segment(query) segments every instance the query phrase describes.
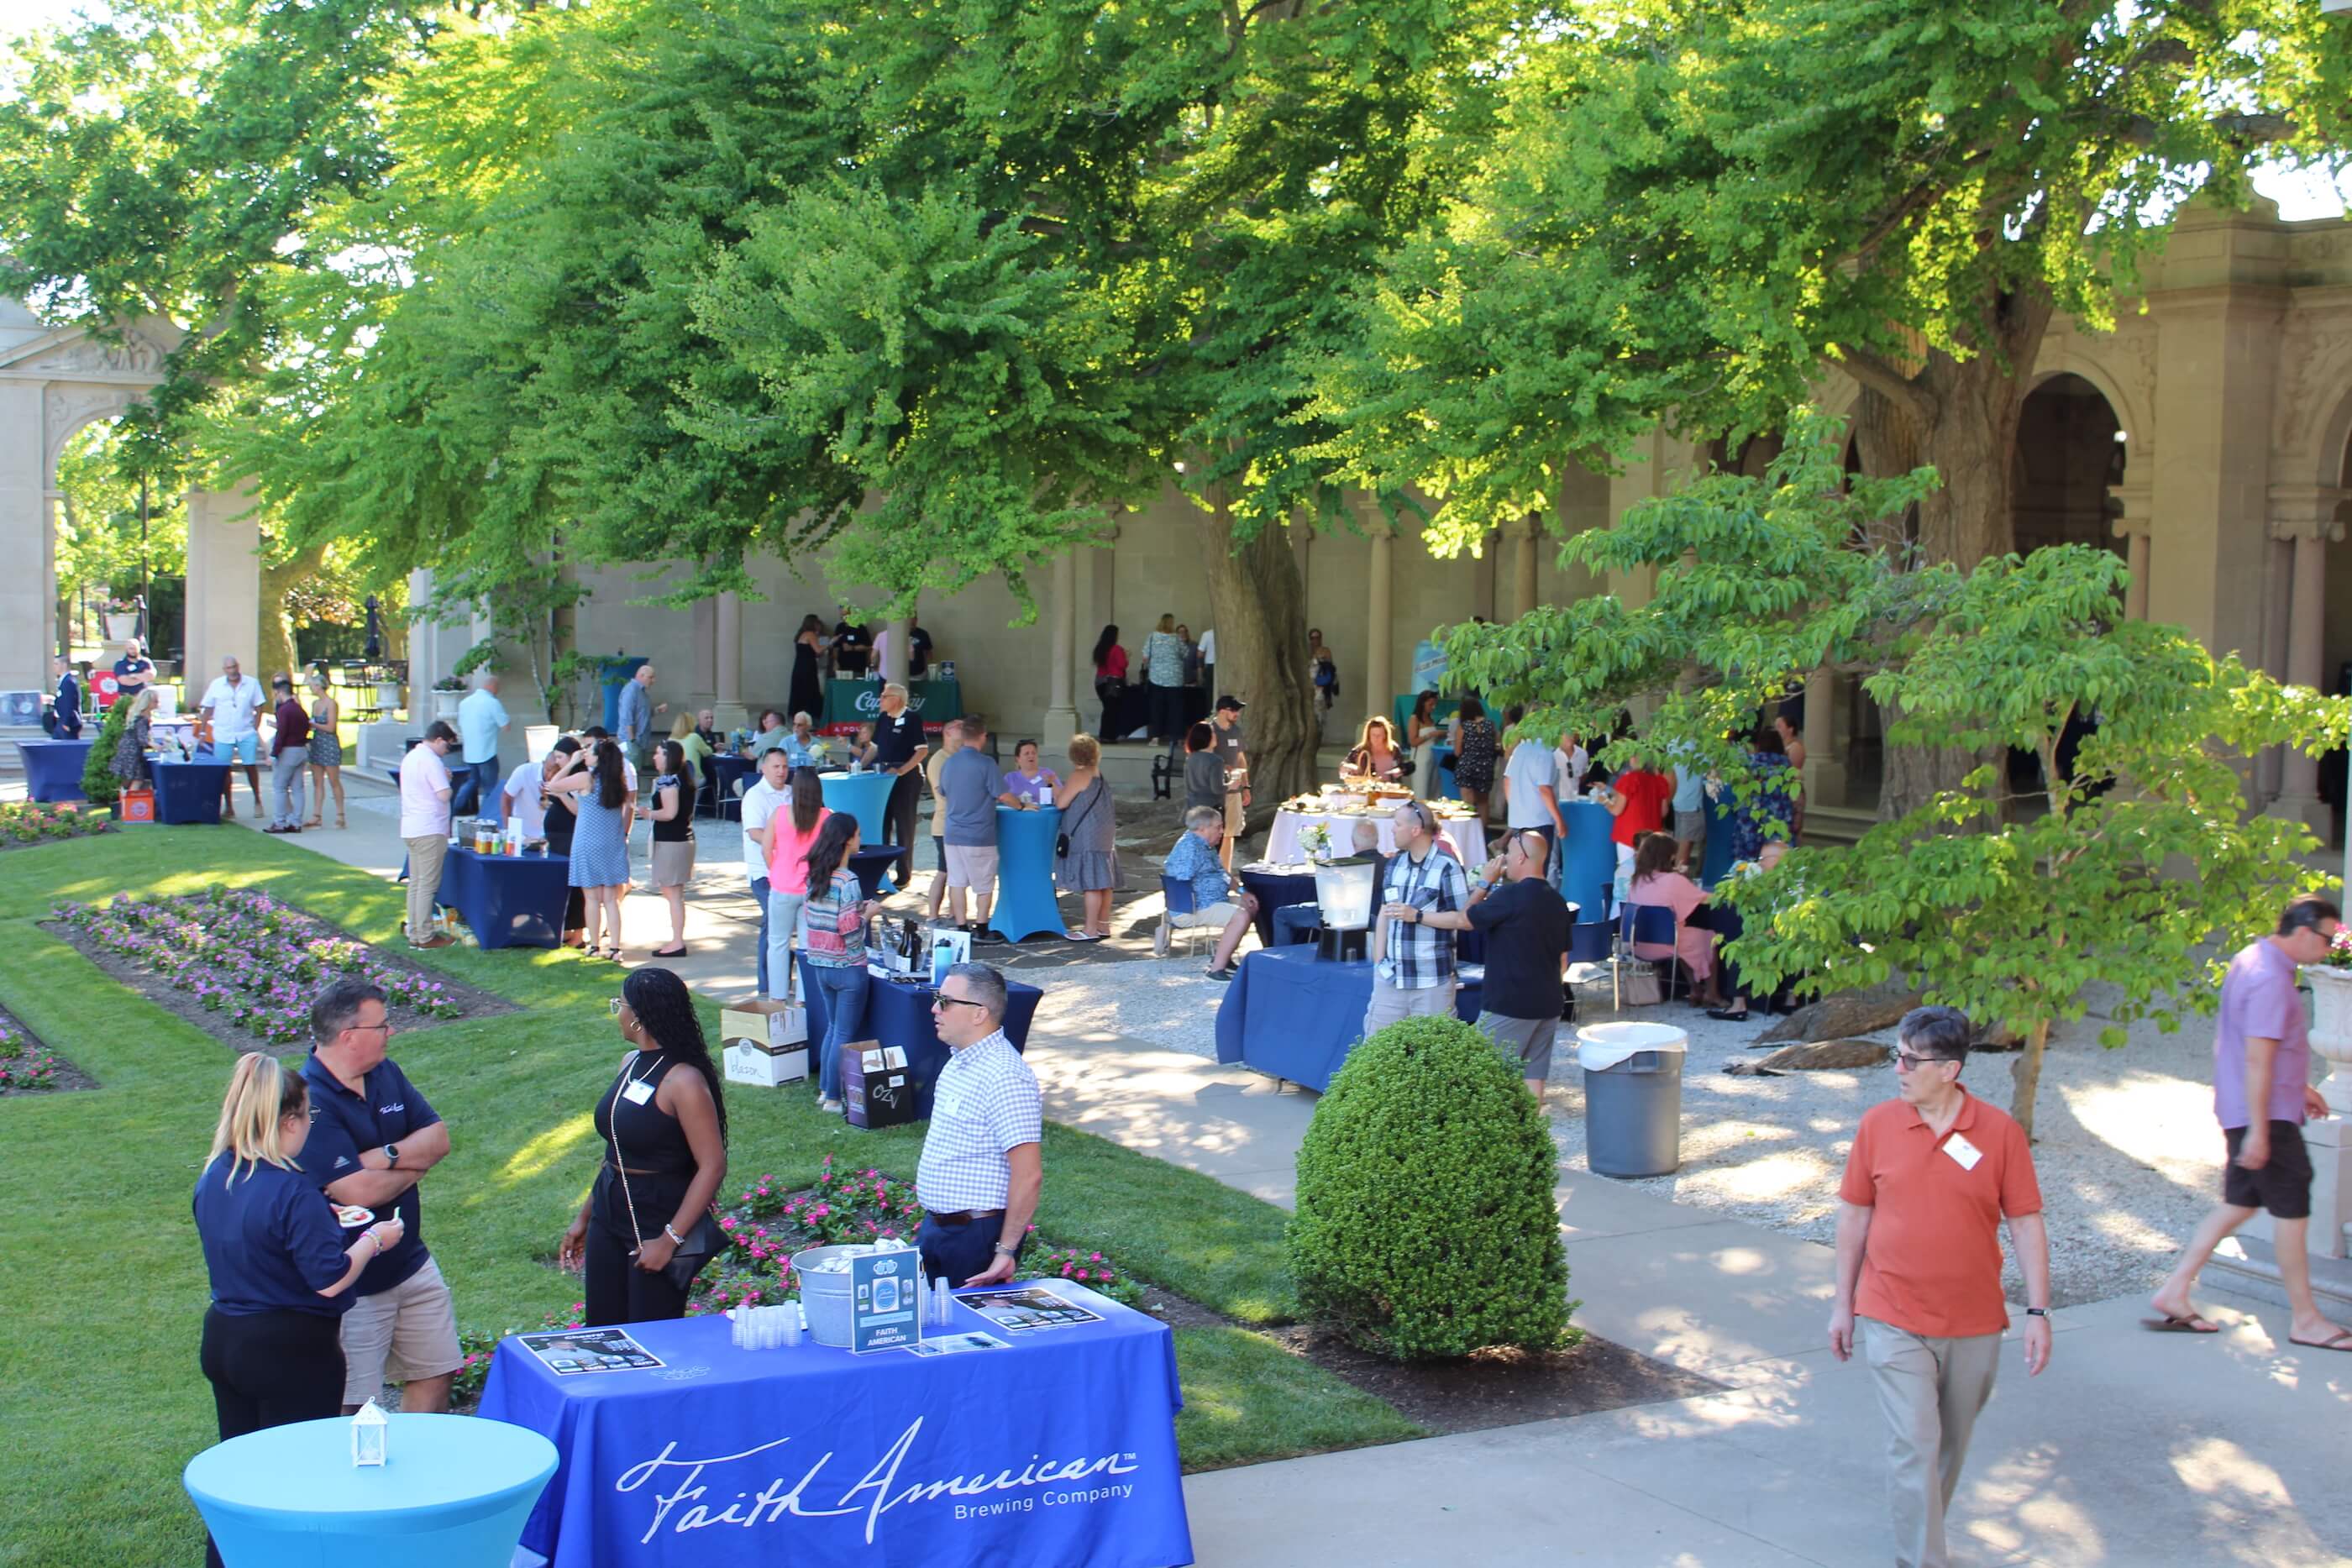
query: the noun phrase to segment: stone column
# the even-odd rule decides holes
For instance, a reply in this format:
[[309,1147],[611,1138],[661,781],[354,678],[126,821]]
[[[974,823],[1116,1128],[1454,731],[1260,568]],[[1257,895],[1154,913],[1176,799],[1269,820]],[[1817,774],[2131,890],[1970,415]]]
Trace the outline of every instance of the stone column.
[[1848,794],[1847,740],[1843,679],[1829,669],[1814,670],[1806,681],[1803,733],[1806,758],[1801,782],[1804,801],[1811,807],[1843,807]]
[[37,382],[0,384],[0,690],[48,692],[56,686],[48,663],[55,633],[56,608],[45,569],[52,538],[54,504],[48,490],[48,458],[44,444],[43,388]]
[[[2287,679],[2292,684],[2326,690],[2324,659],[2326,547],[2344,538],[2344,526],[2335,518],[2339,505],[2352,491],[2319,486],[2273,487],[2271,492],[2270,538],[2292,541],[2286,659]],[[2332,811],[2317,798],[2317,758],[2291,748],[2284,757],[2280,795],[2269,807],[2268,814],[2303,822],[2326,839],[2332,826]]]
[[715,665],[714,674],[714,730],[723,732],[746,726],[748,719],[741,695],[741,601],[739,594],[730,591],[717,595],[714,610]]
[[[2288,648],[2293,573],[2294,546],[2292,540],[2265,536],[2264,541],[2263,616],[2261,668],[2274,680],[2288,681]],[[2283,789],[2285,747],[2274,746],[2264,748],[2255,761],[2253,802],[2260,808],[2278,799]]]
[[2147,620],[2151,560],[2151,520],[2152,484],[2143,482],[2118,486],[2110,490],[2111,505],[2116,513],[2109,519],[2112,534],[2125,542],[2127,565],[2131,580],[2126,594],[2126,615],[2133,620]]
[[1365,520],[1370,535],[1366,636],[1365,712],[1386,713],[1397,690],[1393,675],[1392,574],[1393,537],[1386,519],[1376,515]]
[[910,617],[897,617],[887,622],[889,637],[886,651],[887,655],[882,678],[887,682],[904,683],[908,678],[911,622]]
[[1049,698],[1040,732],[1042,747],[1048,756],[1066,756],[1069,739],[1082,727],[1074,700],[1076,677],[1077,615],[1075,554],[1077,547],[1071,547],[1055,556],[1045,612],[1048,629]]
[[252,505],[249,494],[192,491],[187,497],[186,607],[183,683],[191,704],[199,696],[226,654],[236,653],[250,666],[257,654],[253,645],[259,622],[260,587],[257,526],[242,516]]
[[418,569],[408,573],[406,647],[409,679],[408,710],[414,727],[419,730],[430,717],[429,691],[441,674],[438,656],[438,625],[431,620],[431,604],[436,591],[435,573],[429,569]]
[[1540,530],[1536,519],[1531,514],[1511,530],[1513,554],[1512,587],[1507,619],[1516,619],[1531,612],[1538,603],[1538,572]]

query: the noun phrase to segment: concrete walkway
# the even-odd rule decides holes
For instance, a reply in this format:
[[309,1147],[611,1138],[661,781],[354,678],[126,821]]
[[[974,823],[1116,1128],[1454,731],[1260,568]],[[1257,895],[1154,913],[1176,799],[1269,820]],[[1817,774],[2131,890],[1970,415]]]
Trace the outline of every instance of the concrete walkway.
[[[1701,1568],[1890,1563],[1877,1417],[1865,1373],[1832,1360],[1823,1344],[1832,1260],[1829,1249],[1561,1168],[1557,1190],[1581,1328],[1724,1385],[1721,1392],[1667,1404],[1194,1476],[1185,1483],[1199,1563],[1213,1568],[1568,1563]],[[1978,1434],[1954,1511],[1956,1561],[1971,1564],[2352,1564],[2352,1491],[2341,1475],[2352,1418],[2352,1357],[2288,1347],[2284,1310],[2207,1290],[2200,1302],[2228,1332],[2202,1341],[2143,1332],[2141,1302],[2125,1299],[2059,1312],[2053,1369],[2030,1381],[2013,1347]],[[1251,1072],[1115,1035],[1055,1030],[1050,991],[1029,1051],[1054,1117],[1286,1207],[1315,1096]],[[689,958],[671,962],[692,984],[722,996],[750,990],[756,915],[740,875],[733,827],[710,825],[688,910]],[[349,830],[304,832],[294,843],[391,876],[401,862],[392,798],[352,775]],[[632,959],[667,938],[659,900],[633,894],[625,909]]]
[[[1580,1327],[1727,1385],[1724,1392],[1674,1403],[1195,1476],[1186,1484],[1199,1563],[1221,1568],[1349,1564],[1864,1564],[1890,1563],[1876,1407],[1860,1364],[1839,1364],[1824,1347],[1832,1251],[1561,1168],[1557,1190]],[[2284,1310],[2209,1291],[2200,1300],[2228,1332],[2207,1341],[2145,1333],[2141,1302],[2124,1299],[2060,1312],[2052,1369],[2030,1380],[2014,1348],[1979,1427],[1954,1511],[1957,1561],[1981,1564],[2352,1564],[2352,1496],[2341,1479],[2352,1394],[2352,1357],[2288,1347]],[[1034,1040],[1030,1051],[1055,1117],[1287,1207],[1294,1194],[1293,1163],[1316,1097],[1248,1071],[1111,1036]]]

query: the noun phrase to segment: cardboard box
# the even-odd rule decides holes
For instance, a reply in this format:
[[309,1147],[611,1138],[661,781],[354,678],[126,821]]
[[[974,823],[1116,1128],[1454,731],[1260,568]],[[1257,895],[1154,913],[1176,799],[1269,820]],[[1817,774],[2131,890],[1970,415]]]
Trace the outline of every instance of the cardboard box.
[[878,1042],[869,1041],[845,1046],[842,1061],[845,1113],[849,1124],[867,1131],[916,1122],[917,1087],[901,1049],[879,1047]]
[[809,1050],[804,1044],[774,1051],[758,1043],[737,1041],[727,1043],[723,1054],[724,1076],[728,1082],[771,1086],[806,1081],[809,1074]]
[[741,1040],[774,1051],[807,1045],[809,1039],[806,1007],[797,1002],[755,996],[730,1002],[722,1007],[719,1030],[722,1044],[729,1046]]

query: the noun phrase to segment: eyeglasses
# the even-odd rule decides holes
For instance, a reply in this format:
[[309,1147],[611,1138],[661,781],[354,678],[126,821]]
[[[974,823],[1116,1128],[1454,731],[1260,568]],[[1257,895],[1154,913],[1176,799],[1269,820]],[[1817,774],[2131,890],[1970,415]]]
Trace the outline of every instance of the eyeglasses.
[[622,998],[616,997],[608,999],[608,1013],[614,1018],[619,1018],[627,1005]]
[[1908,1071],[1927,1064],[1953,1061],[1953,1059],[1921,1056],[1898,1051],[1895,1059],[1898,1071]]
[[373,1023],[361,1023],[355,1022],[345,1025],[346,1029],[358,1030],[382,1030],[387,1034],[395,1028],[387,1018]]
[[934,1010],[951,1006],[966,1006],[984,1009],[984,1005],[974,1000],[940,995],[935,996],[932,1005]]

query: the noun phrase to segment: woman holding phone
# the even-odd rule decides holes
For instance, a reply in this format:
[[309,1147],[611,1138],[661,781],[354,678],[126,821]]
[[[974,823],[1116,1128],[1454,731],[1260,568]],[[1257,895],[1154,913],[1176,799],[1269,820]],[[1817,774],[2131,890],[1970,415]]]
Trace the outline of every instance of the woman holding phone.
[[[345,1364],[340,1339],[341,1316],[351,1306],[350,1290],[369,1260],[403,1239],[398,1218],[351,1228],[340,1222],[336,1207],[296,1164],[310,1129],[306,1080],[265,1053],[247,1052],[236,1063],[203,1175],[193,1191],[194,1216],[209,1277],[211,1298],[203,1323],[199,1365],[215,1391],[218,1436],[224,1440],[262,1428],[341,1415]],[[208,1540],[206,1563],[217,1568],[222,1559]]]

